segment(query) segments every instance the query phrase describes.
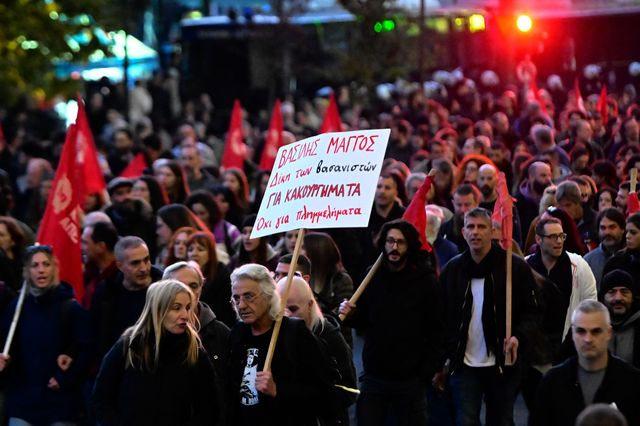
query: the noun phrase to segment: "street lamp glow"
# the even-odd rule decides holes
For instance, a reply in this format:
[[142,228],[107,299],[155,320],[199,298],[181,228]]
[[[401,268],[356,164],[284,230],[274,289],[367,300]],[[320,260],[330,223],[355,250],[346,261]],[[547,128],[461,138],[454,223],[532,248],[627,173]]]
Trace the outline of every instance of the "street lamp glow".
[[473,14],[469,16],[469,30],[472,32],[480,31],[484,31],[486,27],[485,26],[485,20],[483,15],[479,14]]
[[516,23],[516,25],[519,31],[523,32],[527,32],[531,30],[532,26],[532,19],[527,15],[522,15],[518,16]]

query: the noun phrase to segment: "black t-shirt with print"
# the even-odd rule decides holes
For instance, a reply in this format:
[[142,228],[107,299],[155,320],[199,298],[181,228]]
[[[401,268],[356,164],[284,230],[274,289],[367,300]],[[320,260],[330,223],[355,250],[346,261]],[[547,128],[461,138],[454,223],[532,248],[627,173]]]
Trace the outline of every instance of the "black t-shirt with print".
[[257,336],[250,335],[244,346],[246,348],[244,370],[237,401],[238,405],[238,425],[253,425],[257,426],[269,424],[266,406],[273,400],[268,396],[258,392],[255,387],[255,381],[257,372],[262,371],[272,334],[272,330]]

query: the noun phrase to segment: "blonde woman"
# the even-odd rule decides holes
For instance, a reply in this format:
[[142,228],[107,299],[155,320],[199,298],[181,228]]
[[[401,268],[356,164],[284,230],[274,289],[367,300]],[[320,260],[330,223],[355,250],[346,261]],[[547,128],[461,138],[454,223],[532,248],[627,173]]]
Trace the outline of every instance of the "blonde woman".
[[138,321],[124,333],[104,358],[93,391],[92,402],[98,422],[102,425],[216,425],[218,411],[215,373],[201,345],[196,328],[197,320],[195,314],[196,300],[189,287],[176,280],[163,280],[151,285],[147,291],[145,307]]
[[[43,425],[75,425],[80,418],[82,381],[89,365],[90,353],[90,331],[88,325],[88,315],[73,297],[73,291],[70,285],[58,279],[58,262],[49,245],[29,246],[25,252],[24,275],[27,291],[9,356],[0,355],[0,370],[7,381],[5,407],[9,425],[16,426]],[[14,300],[5,311],[1,326],[0,339],[5,340],[16,308],[17,300]]]

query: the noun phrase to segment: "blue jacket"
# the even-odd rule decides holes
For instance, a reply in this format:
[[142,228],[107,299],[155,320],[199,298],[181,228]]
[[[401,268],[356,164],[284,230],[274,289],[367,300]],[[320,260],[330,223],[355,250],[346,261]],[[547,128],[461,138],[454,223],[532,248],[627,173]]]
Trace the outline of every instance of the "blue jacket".
[[[62,283],[42,296],[36,297],[30,295],[26,296],[10,352],[10,363],[3,374],[7,382],[6,401],[7,417],[17,417],[35,424],[48,424],[61,421],[76,421],[81,401],[81,386],[89,362],[90,332],[87,312],[73,299],[73,290],[68,284]],[[18,298],[15,298],[4,313],[0,330],[4,341],[8,332],[15,310]],[[62,371],[57,364],[57,359],[60,354],[68,354],[73,360],[67,371]],[[47,385],[52,377],[61,385],[59,390],[49,389]]]

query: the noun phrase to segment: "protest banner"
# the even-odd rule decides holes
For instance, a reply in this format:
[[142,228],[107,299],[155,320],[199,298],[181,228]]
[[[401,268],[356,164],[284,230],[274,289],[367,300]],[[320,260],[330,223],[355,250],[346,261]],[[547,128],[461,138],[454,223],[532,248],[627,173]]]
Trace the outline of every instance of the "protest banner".
[[[320,134],[280,148],[250,237],[257,238],[291,230],[298,229],[298,235],[291,262],[295,266],[301,247],[305,228],[362,227],[368,225],[377,183],[390,133],[388,129]],[[288,275],[279,313],[276,319],[263,370],[269,372],[295,268],[290,268]]]
[[389,136],[391,130],[383,129],[321,134],[280,148],[250,238],[256,238],[291,230],[305,228],[364,227],[368,225],[377,183]]

